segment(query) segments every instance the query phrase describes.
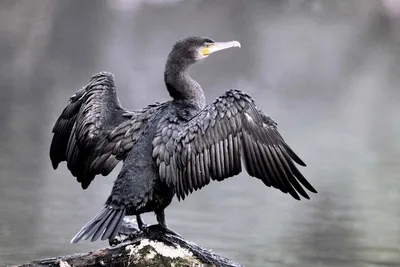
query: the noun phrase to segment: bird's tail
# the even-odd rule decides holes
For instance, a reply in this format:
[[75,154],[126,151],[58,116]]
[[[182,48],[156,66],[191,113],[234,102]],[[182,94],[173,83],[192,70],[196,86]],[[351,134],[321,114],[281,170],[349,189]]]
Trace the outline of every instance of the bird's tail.
[[121,225],[126,212],[126,209],[115,209],[108,207],[106,207],[95,217],[90,221],[72,238],[71,243],[76,243],[83,239],[84,240],[90,239],[92,242],[97,240],[101,235],[101,240],[107,239],[111,240],[115,238]]

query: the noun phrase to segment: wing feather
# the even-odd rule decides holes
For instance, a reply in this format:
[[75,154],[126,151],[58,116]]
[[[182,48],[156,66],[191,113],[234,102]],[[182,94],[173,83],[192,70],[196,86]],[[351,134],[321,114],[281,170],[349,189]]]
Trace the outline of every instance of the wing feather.
[[[299,194],[305,198],[310,198],[303,187],[316,194],[316,191],[298,170],[294,163],[305,166],[304,162],[299,158],[287,144],[277,130],[277,124],[268,116],[258,109],[250,96],[238,90],[229,90],[182,126],[175,126],[176,138],[167,137],[161,130],[161,137],[169,141],[174,140],[174,145],[169,150],[168,156],[172,159],[164,167],[177,174],[167,177],[164,172],[160,172],[160,178],[175,187],[178,199],[183,199],[190,193],[201,188],[209,183],[210,179],[220,181],[240,173],[242,160],[249,175],[260,179],[267,186],[277,188],[299,200]],[[159,158],[158,154],[154,153],[159,145],[157,141],[153,141],[153,156]],[[159,162],[166,162],[165,158]]]
[[124,159],[139,137],[143,135],[149,122],[161,104],[153,105],[139,111],[129,111],[121,107],[116,94],[114,76],[110,73],[102,72],[93,76],[87,85],[70,98],[69,102],[54,125],[53,130],[53,138],[50,149],[50,157],[55,170],[61,161],[66,161],[68,168],[81,184],[82,188],[86,189],[97,174],[108,175],[120,161]]

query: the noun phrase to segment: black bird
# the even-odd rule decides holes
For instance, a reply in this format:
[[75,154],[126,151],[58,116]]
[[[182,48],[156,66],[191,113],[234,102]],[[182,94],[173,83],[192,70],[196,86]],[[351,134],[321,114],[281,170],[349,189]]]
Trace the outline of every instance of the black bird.
[[305,166],[304,162],[295,154],[278,132],[276,123],[258,108],[250,96],[239,90],[229,90],[206,107],[205,95],[200,85],[188,75],[188,69],[191,65],[217,51],[240,46],[239,41],[215,42],[209,38],[197,37],[189,37],[177,42],[170,53],[165,66],[164,81],[172,100],[147,106],[141,110],[131,111],[121,107],[116,94],[114,77],[111,73],[103,72],[94,75],[86,86],[73,95],[52,129],[54,134],[50,150],[50,157],[55,170],[62,161],[67,161],[67,167],[85,190],[97,174],[108,175],[121,159],[123,165],[102,211],[79,231],[70,242],[75,243],[83,239],[114,239],[125,216],[135,215],[141,231],[146,227],[140,216],[146,212],[155,212],[159,226],[167,232],[174,233],[166,226],[164,210],[171,202],[175,194],[179,200],[208,184],[212,180],[222,181],[241,172],[243,163],[249,175],[258,178],[267,186],[276,188],[300,201],[299,194],[305,198],[309,198],[303,187],[316,194],[316,191],[297,169],[295,163]]

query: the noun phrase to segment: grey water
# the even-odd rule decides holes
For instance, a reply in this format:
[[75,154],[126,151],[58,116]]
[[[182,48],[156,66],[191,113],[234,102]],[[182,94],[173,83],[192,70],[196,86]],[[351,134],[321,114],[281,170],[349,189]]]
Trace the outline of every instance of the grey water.
[[[313,0],[250,1],[228,0],[145,0],[70,1],[52,0],[23,1],[1,0],[0,6],[0,265],[18,264],[41,258],[87,251],[106,246],[106,242],[69,244],[71,237],[103,207],[119,168],[106,177],[98,177],[85,192],[62,164],[56,172],[52,168],[48,156],[52,126],[68,100],[96,72],[106,70],[116,74],[118,95],[124,107],[137,109],[154,102],[168,100],[162,76],[166,56],[177,39],[190,35],[203,35],[218,40],[239,40],[243,47],[216,53],[192,68],[191,73],[204,88],[209,102],[229,88],[238,88],[251,94],[260,108],[278,122],[281,134],[307,164],[301,171],[319,192],[308,200],[297,201],[277,190],[265,187],[261,182],[244,173],[220,183],[214,182],[180,202],[174,201],[166,211],[167,221],[170,227],[188,239],[246,266],[400,266],[400,88],[400,28],[399,7],[395,1],[355,0],[343,1]],[[154,215],[145,216],[147,223],[155,223]]]

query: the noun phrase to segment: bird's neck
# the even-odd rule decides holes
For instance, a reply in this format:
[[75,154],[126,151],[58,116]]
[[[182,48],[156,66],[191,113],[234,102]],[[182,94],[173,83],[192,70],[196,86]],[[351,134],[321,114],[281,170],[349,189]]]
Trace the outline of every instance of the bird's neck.
[[202,110],[205,106],[205,96],[203,91],[201,87],[198,82],[191,78],[188,72],[189,64],[186,64],[178,59],[173,59],[169,58],[165,67],[164,78],[165,84],[170,95],[175,101],[187,103],[193,105]]

